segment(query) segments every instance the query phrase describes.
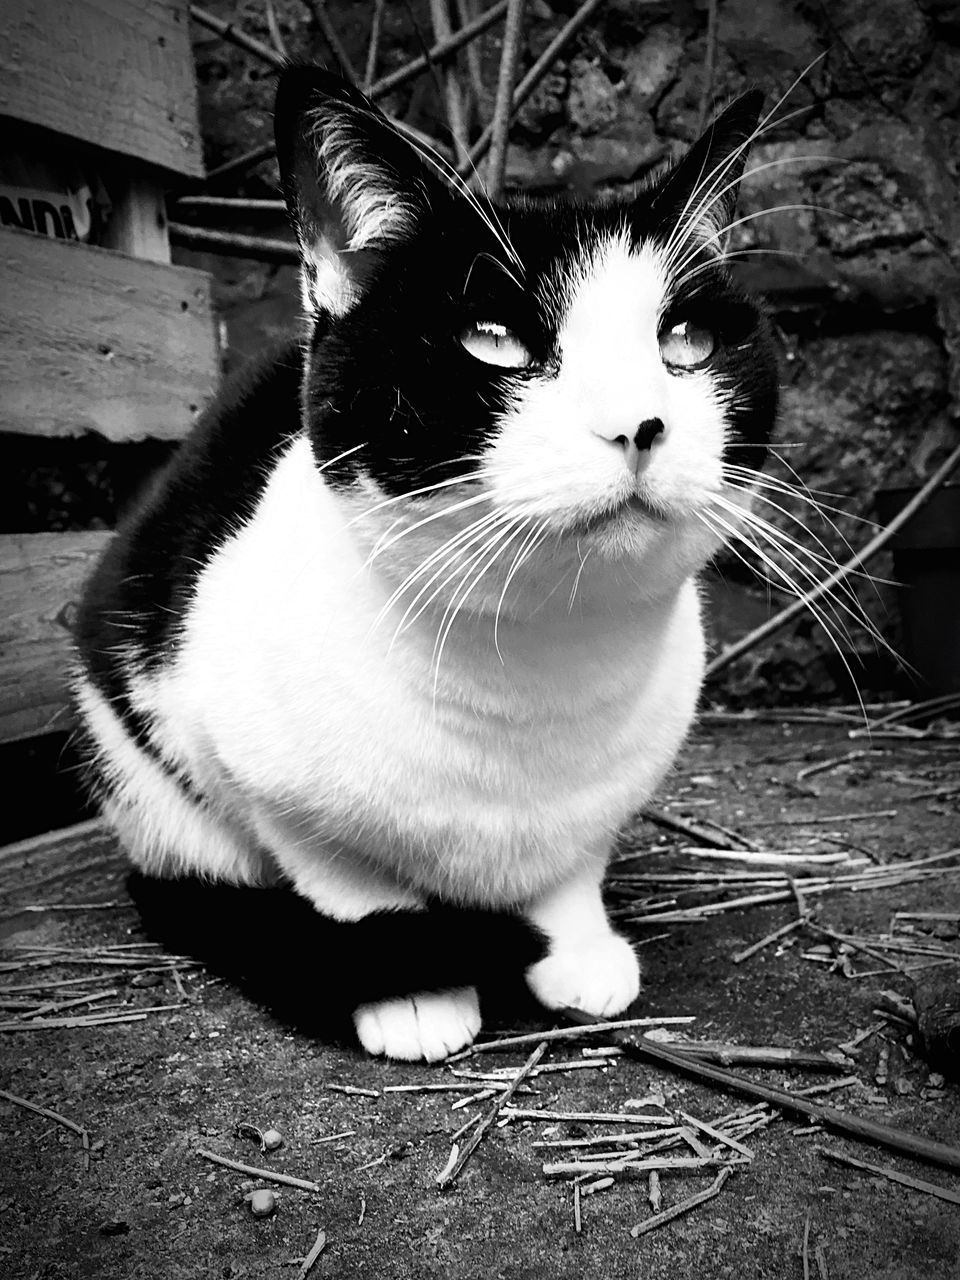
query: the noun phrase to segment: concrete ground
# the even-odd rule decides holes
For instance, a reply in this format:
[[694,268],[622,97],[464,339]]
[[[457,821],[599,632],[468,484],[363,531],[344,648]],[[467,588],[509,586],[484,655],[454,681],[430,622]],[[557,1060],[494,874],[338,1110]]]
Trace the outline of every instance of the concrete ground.
[[[661,1280],[811,1277],[835,1280],[946,1280],[960,1276],[960,1212],[955,1203],[821,1156],[820,1145],[960,1193],[960,1174],[782,1118],[746,1138],[755,1159],[738,1167],[715,1198],[638,1239],[628,1229],[650,1216],[647,1179],[622,1180],[583,1198],[577,1232],[570,1179],[544,1176],[544,1139],[622,1130],[624,1123],[520,1121],[491,1128],[453,1187],[441,1192],[435,1184],[457,1129],[490,1102],[451,1111],[455,1092],[384,1092],[386,1085],[453,1083],[448,1068],[387,1064],[363,1057],[348,1041],[289,1029],[229,983],[131,944],[144,940],[117,855],[108,843],[93,840],[0,856],[3,1026],[24,1021],[44,1000],[109,989],[101,1004],[153,1010],[138,1021],[1,1033],[0,1088],[87,1128],[91,1150],[65,1125],[0,1097],[0,1275],[11,1279],[297,1277],[321,1228],[326,1246],[308,1274],[318,1277],[595,1280],[656,1276]],[[873,956],[800,928],[736,965],[732,956],[797,915],[797,900],[749,906],[698,921],[634,924],[647,976],[637,1015],[692,1015],[691,1038],[801,1049],[829,1049],[869,1031],[840,1075],[773,1068],[732,1068],[751,1078],[793,1089],[856,1077],[822,1099],[858,1115],[960,1147],[960,1086],[932,1070],[906,1041],[910,1029],[877,1013],[883,991],[912,994],[907,967],[931,957],[876,948],[895,911],[934,913],[945,918],[896,922],[901,945],[959,953],[960,874],[948,859],[935,877],[878,890],[809,896],[816,922],[849,937],[874,936]],[[723,824],[771,848],[843,852],[899,867],[956,846],[959,738],[945,735],[849,737],[857,723],[819,717],[813,723],[706,721],[691,741],[658,803],[671,816]],[[660,1089],[667,1109],[710,1121],[747,1103],[711,1084],[693,1082],[667,1068],[621,1058],[604,1067],[541,1075],[517,1102],[540,1109],[630,1114],[629,1101]],[[739,864],[682,853],[690,839],[645,821],[627,836],[614,875],[737,870]],[[209,1162],[200,1150],[318,1183],[316,1192],[275,1185],[278,1207],[272,1217],[254,1218],[244,1194],[269,1183]],[[485,1035],[558,1025],[514,994],[490,1001]],[[680,909],[704,901],[693,889],[622,880],[611,885],[611,905],[641,915],[636,899],[677,897]],[[664,1209],[711,1185],[712,1169],[661,1172]],[[236,1130],[239,1122],[280,1130],[284,1145],[269,1153]],[[466,1067],[520,1066],[530,1047],[471,1060]],[[578,1060],[593,1038],[552,1047],[544,1063]],[[289,974],[313,999],[337,974]],[[106,909],[25,911],[27,905],[108,902]],[[36,985],[80,977],[86,982],[39,991]],[[957,973],[951,962],[928,972]]]

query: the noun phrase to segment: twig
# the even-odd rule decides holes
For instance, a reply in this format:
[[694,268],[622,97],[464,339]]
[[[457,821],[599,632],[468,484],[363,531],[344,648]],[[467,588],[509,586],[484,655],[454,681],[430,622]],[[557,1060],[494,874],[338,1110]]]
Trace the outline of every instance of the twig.
[[[854,1137],[950,1168],[960,1170],[960,1149],[909,1132],[851,1115],[823,1104],[812,1102],[802,1095],[756,1083],[736,1073],[702,1063],[643,1037],[634,1038],[615,1031],[613,1037],[629,1056],[662,1062],[696,1078],[711,1081],[742,1095],[763,1101],[788,1113],[806,1116],[840,1133]],[[576,1021],[584,1016],[577,1010],[567,1010],[567,1015]]]
[[47,1108],[38,1105],[0,1088],[0,1097],[11,1103],[26,1109],[59,1124],[81,1137],[85,1148],[89,1147],[89,1133],[86,1128],[70,1120],[59,1113]]
[[378,58],[381,27],[385,0],[375,0],[374,10],[371,25],[365,68],[363,88],[365,94],[370,95],[374,81]]
[[[455,63],[451,64],[441,72],[441,89],[446,109],[448,126],[453,143],[457,163],[461,164],[466,160],[468,153],[467,129],[463,95]],[[452,33],[448,0],[429,0],[434,36],[438,42],[448,40]]]
[[626,1174],[632,1177],[646,1177],[650,1170],[667,1171],[695,1171],[720,1165],[729,1169],[732,1163],[744,1164],[749,1162],[741,1159],[733,1162],[717,1157],[691,1156],[646,1156],[638,1151],[613,1160],[569,1161],[543,1164],[542,1171],[545,1176],[567,1176],[585,1173],[595,1177],[598,1173]]
[[360,1096],[374,1098],[379,1098],[381,1095],[379,1091],[372,1089],[364,1088],[356,1086],[332,1083],[322,1086],[327,1090],[343,1094],[349,1096]]
[[428,70],[430,66],[452,56],[462,47],[469,43],[499,20],[507,10],[509,0],[501,0],[483,12],[472,22],[464,26],[445,41],[438,42],[425,54],[413,59],[404,66],[377,81],[371,88],[370,97],[376,101]]
[[954,1204],[960,1204],[960,1193],[927,1181],[918,1179],[885,1166],[879,1166],[859,1160],[834,1149],[829,1149],[818,1145],[814,1149],[827,1159],[872,1173]]
[[896,817],[899,811],[895,809],[882,809],[884,810],[862,811],[825,815],[791,815],[774,818],[748,819],[742,820],[752,827],[781,826],[802,826],[825,825],[841,822],[869,820],[883,818]]
[[198,251],[206,251],[242,258],[250,258],[268,262],[295,265],[300,261],[299,249],[293,242],[202,228],[172,222],[167,226],[171,242]]
[[798,918],[791,921],[768,934],[753,944],[731,956],[733,964],[740,964],[757,953],[771,943],[795,931],[805,923],[803,919]]
[[573,1198],[574,1220],[575,1233],[582,1233],[581,1203],[581,1184],[575,1181],[573,1189]]
[[[552,67],[565,46],[584,25],[604,0],[583,0],[582,4],[536,61],[514,90],[511,101],[511,113],[516,113]],[[485,128],[471,148],[468,165],[459,170],[461,177],[468,177],[490,149],[493,136],[493,123]]]
[[190,15],[197,22],[218,34],[222,38],[253,54],[279,71],[286,65],[285,59],[264,43],[250,36],[234,23],[223,20],[199,6],[191,3],[188,7]]
[[257,214],[285,214],[287,206],[283,200],[275,199],[257,199],[208,195],[179,197],[175,203],[176,209],[181,212],[194,209]]
[[620,1112],[563,1111],[514,1107],[507,1106],[505,1100],[499,1102],[502,1114],[513,1120],[535,1120],[553,1123],[559,1121],[597,1124],[601,1123],[634,1124],[639,1126],[655,1124],[658,1117]]
[[699,105],[696,134],[697,138],[703,133],[712,99],[715,75],[718,39],[718,0],[708,0],[708,20],[706,40],[706,52],[704,68],[704,82]]
[[320,1229],[313,1245],[308,1253],[303,1259],[297,1274],[297,1280],[304,1280],[325,1248],[326,1240],[325,1230]]
[[212,169],[206,174],[206,185],[223,182],[241,175],[264,161],[273,157],[276,150],[275,145],[272,141],[257,146],[243,153],[239,156]]
[[279,25],[272,0],[265,0],[265,12],[268,29],[275,49],[282,59],[287,60],[289,56]]
[[254,1167],[227,1158],[207,1150],[198,1148],[195,1153],[201,1157],[231,1170],[296,1188],[313,1192],[320,1192],[321,1188],[317,1183],[288,1175],[271,1170]]
[[668,1046],[699,1060],[710,1060],[725,1066],[736,1064],[748,1066],[773,1066],[781,1068],[793,1067],[798,1069],[842,1072],[848,1069],[850,1064],[816,1051],[799,1050],[774,1046],[744,1046],[719,1042],[684,1042],[673,1042]]
[[443,1170],[436,1180],[439,1189],[444,1190],[456,1180],[488,1130],[497,1121],[502,1106],[507,1103],[512,1095],[546,1052],[547,1044],[541,1041],[522,1067],[517,1072],[510,1086],[501,1099],[499,1097],[476,1127],[451,1165]]
[[309,10],[315,24],[321,32],[339,66],[342,75],[354,85],[359,84],[359,78],[348,54],[337,32],[326,11],[325,0],[303,0]]
[[737,1151],[751,1160],[754,1158],[754,1152],[736,1139],[725,1134],[718,1129],[703,1121],[680,1110],[679,1115],[689,1124],[701,1130],[716,1141]]
[[540,1032],[528,1033],[474,1044],[446,1059],[445,1063],[452,1063],[483,1052],[495,1052],[544,1041],[568,1040],[582,1034],[654,1026],[689,1024],[695,1020],[692,1016],[670,1016],[666,1017],[651,1017],[595,1023],[587,1020],[577,1027],[568,1026]]
[[490,153],[487,165],[486,189],[490,200],[496,200],[502,193],[506,163],[509,130],[513,108],[512,100],[521,45],[525,0],[509,0],[508,4],[491,133]]
[[708,1189],[685,1200],[631,1228],[630,1233],[632,1237],[636,1238],[667,1223],[717,1196],[733,1171],[729,1166],[722,1168],[715,1180]]
[[706,677],[714,676],[736,659],[766,640],[881,550],[891,539],[922,507],[950,476],[960,463],[960,446],[958,444],[922,487],[891,521],[860,550],[825,580],[722,652],[707,665]]
[[756,849],[755,843],[737,833],[731,833],[738,843],[732,843],[730,836],[721,836],[699,824],[669,813],[659,807],[648,805],[641,810],[641,816],[654,824],[686,836],[700,844],[722,851],[751,851]]
[[812,1211],[808,1209],[805,1220],[802,1245],[802,1260],[803,1280],[810,1280],[809,1253],[809,1241],[812,1213]]
[[[474,115],[479,120],[484,96],[484,88],[480,58],[476,44],[472,42],[466,46],[465,55],[474,101]],[[458,15],[461,28],[465,27],[476,19],[474,0],[456,0]]]

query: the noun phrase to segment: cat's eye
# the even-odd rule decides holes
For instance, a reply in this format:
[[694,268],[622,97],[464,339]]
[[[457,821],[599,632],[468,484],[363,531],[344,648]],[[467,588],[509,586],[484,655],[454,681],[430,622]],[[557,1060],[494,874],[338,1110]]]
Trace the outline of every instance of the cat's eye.
[[688,320],[684,320],[664,327],[659,336],[659,342],[662,359],[669,368],[685,370],[695,370],[707,363],[717,350],[718,342],[717,336],[713,330]]
[[510,369],[526,368],[532,363],[533,357],[522,341],[504,325],[494,322],[480,321],[470,323],[460,332],[459,339],[465,350],[473,357],[487,364]]

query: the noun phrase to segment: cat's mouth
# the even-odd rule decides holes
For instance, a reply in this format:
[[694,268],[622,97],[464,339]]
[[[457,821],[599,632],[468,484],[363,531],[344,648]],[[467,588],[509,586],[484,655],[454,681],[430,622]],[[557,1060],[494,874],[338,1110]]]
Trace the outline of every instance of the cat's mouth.
[[602,530],[622,521],[635,521],[638,517],[659,525],[665,524],[669,515],[663,508],[658,506],[647,496],[638,492],[634,492],[624,499],[619,500],[597,513],[574,522],[577,534],[584,534]]

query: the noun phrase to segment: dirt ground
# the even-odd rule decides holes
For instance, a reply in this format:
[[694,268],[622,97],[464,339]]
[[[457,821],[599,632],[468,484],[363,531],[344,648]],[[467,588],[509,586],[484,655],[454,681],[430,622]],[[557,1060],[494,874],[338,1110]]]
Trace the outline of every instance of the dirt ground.
[[[492,1128],[450,1190],[436,1188],[455,1131],[484,1104],[452,1111],[453,1093],[382,1092],[387,1085],[450,1082],[445,1067],[405,1066],[365,1058],[350,1044],[293,1032],[228,984],[195,967],[138,975],[127,965],[84,967],[81,948],[119,947],[143,939],[116,851],[103,843],[0,861],[3,1017],[16,1022],[45,995],[11,989],[82,976],[132,1009],[162,1007],[135,1022],[2,1033],[0,1082],[6,1091],[59,1113],[90,1131],[89,1169],[77,1133],[1,1098],[0,1275],[12,1280],[295,1277],[322,1227],[327,1241],[310,1277],[598,1280],[655,1276],[663,1280],[802,1277],[808,1222],[807,1269],[818,1280],[946,1280],[960,1276],[960,1211],[955,1204],[822,1157],[818,1143],[960,1192],[960,1175],[782,1118],[746,1139],[756,1158],[736,1169],[715,1199],[638,1239],[628,1229],[650,1215],[646,1180],[623,1180],[581,1200],[582,1230],[576,1231],[570,1180],[543,1175],[547,1126],[534,1120]],[[693,1038],[810,1049],[834,1047],[873,1027],[841,1075],[858,1078],[823,1099],[854,1113],[960,1147],[960,1084],[936,1075],[909,1047],[906,1028],[876,1013],[883,990],[911,995],[911,977],[889,964],[892,952],[808,955],[824,938],[798,929],[737,965],[732,956],[797,915],[793,898],[691,922],[636,925],[647,976],[637,1015],[693,1015]],[[670,815],[721,823],[775,849],[843,850],[895,865],[947,851],[957,843],[958,738],[850,737],[847,723],[704,723],[658,801]],[[716,1088],[623,1057],[605,1067],[541,1076],[524,1107],[614,1113],[660,1086],[667,1106],[709,1121],[746,1103]],[[934,879],[868,892],[840,892],[809,899],[818,922],[848,936],[884,932],[894,912],[960,913],[960,877],[950,861]],[[615,873],[734,867],[679,852],[689,840],[644,821],[628,837]],[[213,1164],[198,1149],[317,1182],[318,1192],[278,1186],[275,1216],[255,1219],[243,1196],[264,1182]],[[494,1002],[483,1035],[558,1025],[533,1006]],[[664,1208],[708,1187],[714,1170],[662,1173]],[[736,1067],[744,1075],[792,1089],[838,1079],[820,1072]],[[959,949],[956,920],[915,922],[914,944]],[[239,1121],[282,1132],[283,1146],[269,1153],[235,1131]],[[291,974],[308,999],[318,1000],[337,974]],[[530,1048],[473,1059],[467,1067],[520,1066]],[[591,1038],[551,1048],[545,1062],[577,1060]],[[117,902],[104,909],[25,911],[27,904]],[[598,1123],[556,1122],[552,1136],[599,1134]],[[39,947],[65,946],[57,964],[38,969]],[[861,753],[801,779],[797,774],[853,752]],[[625,907],[624,886],[611,889],[611,904]],[[67,999],[68,987],[49,990],[50,999]]]

